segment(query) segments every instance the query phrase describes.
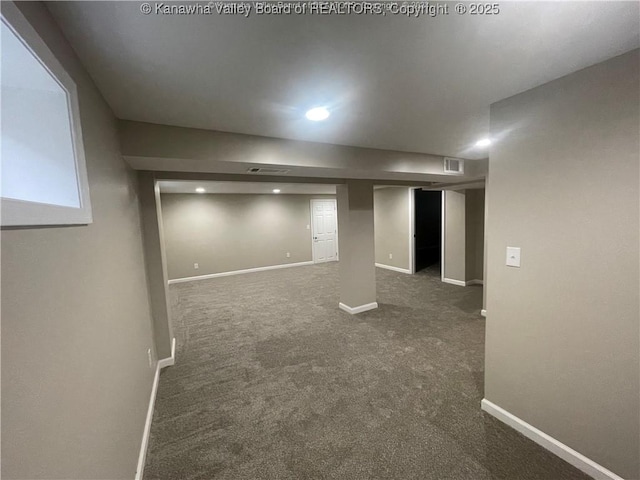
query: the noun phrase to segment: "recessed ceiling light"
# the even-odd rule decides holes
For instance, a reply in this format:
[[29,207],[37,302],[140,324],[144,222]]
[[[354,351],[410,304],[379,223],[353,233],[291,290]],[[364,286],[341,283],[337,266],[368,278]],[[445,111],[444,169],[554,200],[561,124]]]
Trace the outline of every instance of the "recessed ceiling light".
[[281,192],[281,190],[279,189],[273,189],[273,193],[274,193],[276,194]]
[[307,119],[314,121],[321,121],[327,119],[331,113],[324,107],[317,107],[311,109],[307,111],[305,115]]
[[194,190],[198,193],[205,193],[206,189],[202,187],[198,187]]
[[491,145],[491,141],[489,138],[485,138],[476,142],[475,146],[478,147],[486,147],[490,145]]

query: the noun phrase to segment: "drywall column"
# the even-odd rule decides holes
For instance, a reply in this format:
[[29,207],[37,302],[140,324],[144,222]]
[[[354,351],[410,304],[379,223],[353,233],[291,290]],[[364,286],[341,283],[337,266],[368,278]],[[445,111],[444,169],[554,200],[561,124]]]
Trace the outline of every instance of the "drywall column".
[[154,337],[156,346],[156,355],[158,359],[171,358],[172,328],[170,322],[170,313],[168,301],[168,280],[163,235],[160,196],[159,190],[152,172],[139,172],[139,196],[140,200],[145,258],[145,262],[153,322]]
[[375,256],[376,264],[385,268],[389,268],[411,274],[412,265],[410,249],[412,238],[409,242],[411,234],[412,213],[410,207],[413,194],[413,190],[406,187],[388,187],[374,190],[375,248]]
[[354,180],[337,186],[339,250],[340,260],[339,264],[340,282],[340,308],[353,314],[377,308],[376,297],[373,198],[373,183],[369,181]]
[[465,286],[466,282],[466,241],[465,224],[466,198],[465,191],[449,191],[445,191],[444,202],[444,210],[445,214],[444,225],[445,236],[444,257],[444,271],[443,280],[448,283]]
[[468,189],[465,194],[466,209],[465,212],[465,248],[466,254],[465,277],[467,284],[475,284],[482,283],[483,279],[484,271],[483,261],[484,257],[484,219],[485,189]]
[[484,216],[483,233],[483,301],[481,314],[486,317],[487,315],[486,305],[487,295],[487,287],[488,283],[487,272],[487,260],[488,238],[487,222],[488,218],[488,203],[487,196],[489,191],[488,188],[489,177],[487,176],[485,182]]

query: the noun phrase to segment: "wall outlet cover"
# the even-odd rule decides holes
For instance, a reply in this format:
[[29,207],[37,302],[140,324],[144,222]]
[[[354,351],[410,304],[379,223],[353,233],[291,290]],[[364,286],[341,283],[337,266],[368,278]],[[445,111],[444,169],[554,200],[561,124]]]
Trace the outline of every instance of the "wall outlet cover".
[[521,251],[520,247],[507,247],[506,252],[506,265],[519,268],[521,265]]

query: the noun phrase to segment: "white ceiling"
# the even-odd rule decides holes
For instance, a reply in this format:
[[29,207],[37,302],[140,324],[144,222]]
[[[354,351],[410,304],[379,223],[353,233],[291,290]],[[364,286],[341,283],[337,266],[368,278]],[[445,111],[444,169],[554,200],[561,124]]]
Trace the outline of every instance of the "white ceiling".
[[214,194],[273,194],[273,189],[281,189],[280,194],[305,194],[309,195],[330,194],[336,194],[336,189],[335,185],[292,183],[250,182],[196,181],[179,181],[168,180],[158,182],[161,193],[189,193],[193,194],[198,193],[194,190],[199,187],[205,188],[205,193]]
[[[140,2],[55,2],[48,5],[117,116],[124,119],[313,141],[471,158],[485,158],[488,152],[472,148],[475,141],[489,134],[489,107],[492,103],[639,46],[639,2],[501,2],[498,16],[458,15],[452,11],[448,16],[412,18],[397,16],[317,16],[275,15],[265,16],[174,15],[140,14]],[[305,110],[315,105],[327,105],[333,114],[326,122],[314,123],[304,119]]]

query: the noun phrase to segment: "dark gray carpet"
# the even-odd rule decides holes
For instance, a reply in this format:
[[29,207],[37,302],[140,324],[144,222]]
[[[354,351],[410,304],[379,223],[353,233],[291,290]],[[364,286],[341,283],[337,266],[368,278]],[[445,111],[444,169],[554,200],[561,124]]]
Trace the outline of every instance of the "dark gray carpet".
[[177,364],[161,373],[144,479],[550,479],[584,479],[588,477],[480,410],[483,388],[484,319],[480,315],[482,287],[460,287],[441,283],[435,269],[413,276],[377,269],[379,309],[353,316],[338,310],[338,264],[323,264],[172,285],[171,290],[175,332],[177,337]]

